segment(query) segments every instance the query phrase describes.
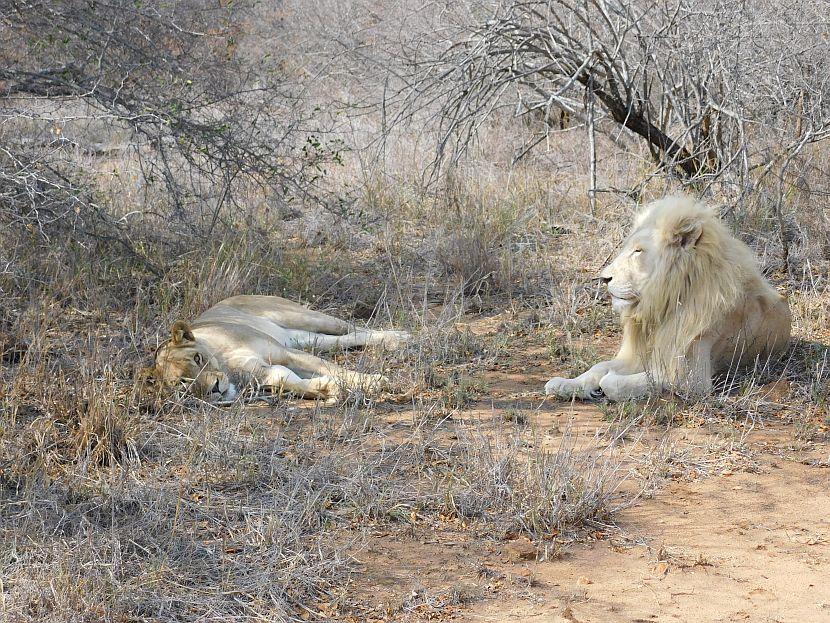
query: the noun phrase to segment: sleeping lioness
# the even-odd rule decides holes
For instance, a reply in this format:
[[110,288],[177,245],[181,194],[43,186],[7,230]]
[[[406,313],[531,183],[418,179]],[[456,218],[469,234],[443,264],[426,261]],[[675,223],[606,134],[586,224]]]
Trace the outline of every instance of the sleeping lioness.
[[308,348],[318,351],[382,344],[395,347],[409,339],[409,334],[403,331],[383,331],[355,328],[347,322],[276,296],[241,296],[225,299],[203,313],[191,324],[181,321],[174,322],[169,340],[161,344],[156,351],[153,366],[143,372],[144,376],[170,386],[185,384],[196,394],[212,402],[234,400],[239,383],[250,383],[256,386],[288,391],[303,397],[336,401],[342,388],[378,389],[389,383],[382,375],[355,372],[298,349]]

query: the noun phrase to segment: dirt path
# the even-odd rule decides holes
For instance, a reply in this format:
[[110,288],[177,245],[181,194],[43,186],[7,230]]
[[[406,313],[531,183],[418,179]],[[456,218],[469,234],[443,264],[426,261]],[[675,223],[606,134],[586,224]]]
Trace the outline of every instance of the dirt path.
[[766,457],[761,461],[761,473],[737,473],[689,483],[671,484],[655,497],[620,513],[618,520],[623,534],[609,540],[574,548],[560,561],[530,565],[536,586],[527,599],[481,604],[460,619],[466,621],[614,622],[675,621],[765,621],[803,623],[830,620],[830,470]]
[[[534,546],[520,539],[509,541],[465,535],[452,526],[421,526],[408,533],[379,533],[365,554],[371,562],[362,580],[374,596],[389,593],[390,614],[402,603],[422,604],[387,618],[378,613],[377,621],[533,622],[614,623],[739,621],[793,623],[830,622],[830,471],[827,467],[827,445],[793,448],[790,428],[785,423],[756,432],[746,444],[752,459],[731,469],[729,460],[699,478],[668,479],[655,495],[619,512],[614,518],[619,530],[597,535],[597,541],[566,546],[562,557],[536,563]],[[578,412],[559,414],[584,429],[605,425],[597,412],[582,407]],[[698,444],[706,432],[680,430],[677,436]],[[535,413],[544,420],[557,418],[556,413]]]

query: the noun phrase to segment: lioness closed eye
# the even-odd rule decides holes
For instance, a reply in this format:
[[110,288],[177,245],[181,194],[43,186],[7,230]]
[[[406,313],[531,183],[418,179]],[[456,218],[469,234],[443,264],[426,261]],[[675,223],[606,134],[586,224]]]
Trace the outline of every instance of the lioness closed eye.
[[623,244],[621,252],[601,273],[600,278],[607,286],[614,310],[620,314],[624,337],[619,352],[613,360],[599,363],[575,379],[553,378],[545,385],[545,393],[563,398],[597,399],[603,395],[614,401],[640,397],[669,388],[685,393],[702,394],[711,390],[713,374],[735,366],[763,362],[785,350],[790,336],[791,316],[787,301],[763,278],[751,250],[734,237],[710,209],[688,197],[670,196],[649,205],[636,217],[633,231]]
[[395,347],[409,339],[409,334],[403,331],[381,331],[357,328],[344,321],[276,296],[236,296],[224,300],[202,313],[191,325],[179,320],[173,325],[170,338],[157,349],[153,366],[143,371],[142,375],[170,386],[184,383],[196,394],[212,401],[233,399],[237,394],[236,382],[251,382],[258,386],[283,389],[304,397],[336,400],[341,387],[377,389],[389,384],[382,375],[355,372],[300,350],[306,348],[322,351],[360,346],[382,344]]

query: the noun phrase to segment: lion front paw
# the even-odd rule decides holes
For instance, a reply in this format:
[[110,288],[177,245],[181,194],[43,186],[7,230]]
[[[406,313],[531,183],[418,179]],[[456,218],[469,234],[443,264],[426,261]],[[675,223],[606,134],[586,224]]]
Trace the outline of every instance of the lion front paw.
[[385,390],[392,386],[388,377],[380,374],[368,374],[352,372],[343,376],[341,380],[345,384],[346,388],[353,390],[359,390],[367,392],[373,392]]
[[559,377],[554,377],[546,383],[544,389],[546,395],[550,395],[565,399],[580,398],[584,398],[584,390],[580,384],[571,379],[567,379]]
[[625,399],[619,383],[620,376],[614,373],[610,372],[600,380],[600,389],[607,399],[615,402],[620,401]]
[[364,382],[360,384],[365,388],[372,391],[381,391],[389,389],[391,385],[389,378],[384,375],[378,374],[369,374],[364,376]]

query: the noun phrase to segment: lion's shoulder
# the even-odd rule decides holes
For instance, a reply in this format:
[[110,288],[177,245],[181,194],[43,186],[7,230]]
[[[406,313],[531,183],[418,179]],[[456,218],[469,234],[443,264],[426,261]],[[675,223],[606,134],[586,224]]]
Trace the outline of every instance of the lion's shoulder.
[[265,355],[276,347],[288,345],[290,338],[289,331],[272,320],[259,316],[244,309],[219,303],[202,314],[192,324],[195,335],[200,339],[227,353],[233,350],[249,352],[260,355]]

